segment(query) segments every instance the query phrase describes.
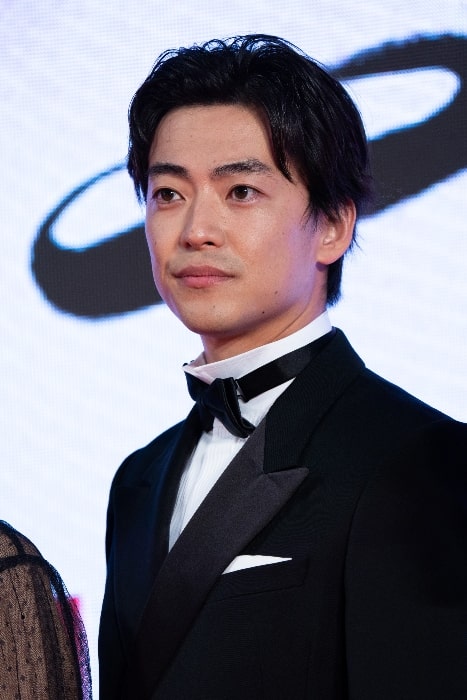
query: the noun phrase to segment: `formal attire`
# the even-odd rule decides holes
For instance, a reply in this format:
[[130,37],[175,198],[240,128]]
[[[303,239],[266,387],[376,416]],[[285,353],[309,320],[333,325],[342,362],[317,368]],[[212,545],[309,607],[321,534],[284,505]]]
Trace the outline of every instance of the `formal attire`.
[[[257,400],[246,417],[256,427],[249,437],[225,441],[215,420],[211,433],[203,433],[197,408],[184,420],[126,459],[114,478],[109,501],[107,539],[108,574],[102,611],[99,644],[101,698],[145,700],[299,700],[415,700],[464,699],[467,693],[467,428],[367,370],[341,331],[329,332],[323,319],[317,335],[327,335],[318,352],[298,375]],[[212,467],[212,441],[220,456]]]

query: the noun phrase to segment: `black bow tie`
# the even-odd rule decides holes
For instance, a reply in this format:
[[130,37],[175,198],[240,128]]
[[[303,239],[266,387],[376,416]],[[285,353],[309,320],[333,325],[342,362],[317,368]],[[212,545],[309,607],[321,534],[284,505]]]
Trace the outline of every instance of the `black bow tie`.
[[212,383],[208,384],[189,373],[185,373],[188,389],[191,397],[196,402],[204,430],[209,432],[212,428],[214,417],[218,418],[229,431],[235,436],[245,438],[252,433],[255,427],[248,421],[242,418],[238,399],[239,395],[246,402],[258,395],[283,383],[295,377],[327,343],[334,334],[333,330],[317,340],[303,347],[293,351],[245,375],[237,380],[231,377],[224,379],[217,378]]

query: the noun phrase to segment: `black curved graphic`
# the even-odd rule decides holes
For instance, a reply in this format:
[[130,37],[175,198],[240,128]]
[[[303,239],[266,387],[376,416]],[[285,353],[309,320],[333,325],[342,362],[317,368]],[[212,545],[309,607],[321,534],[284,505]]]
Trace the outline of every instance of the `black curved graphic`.
[[144,231],[144,225],[140,224],[118,233],[114,236],[87,248],[78,250],[62,247],[54,240],[53,233],[59,218],[67,208],[77,203],[82,195],[100,181],[125,168],[120,164],[94,176],[76,188],[60,202],[40,226],[33,250],[32,271],[37,283],[49,301],[59,309],[77,316],[92,318],[100,318],[137,310],[162,301],[154,286]]
[[[342,80],[427,67],[440,67],[448,69],[459,77],[461,87],[453,100],[444,108],[422,123],[387,134],[371,142],[371,151],[376,187],[376,196],[371,215],[418,193],[467,166],[467,131],[464,124],[467,111],[467,41],[465,37],[443,36],[436,38],[419,38],[401,43],[388,44],[360,53],[334,69],[334,74]],[[59,310],[84,318],[95,319],[133,311],[162,302],[154,287],[142,223],[84,249],[77,250],[60,246],[54,239],[53,232],[61,216],[68,207],[78,205],[81,195],[104,178],[111,176],[125,166],[118,165],[84,182],[63,199],[41,224],[33,247],[32,260],[32,274],[47,300]]]
[[447,178],[467,166],[467,131],[466,126],[467,104],[467,41],[465,37],[444,36],[437,38],[421,38],[400,44],[390,44],[361,53],[338,67],[334,74],[341,80],[398,71],[437,67],[448,69],[459,77],[461,85],[456,97],[444,108],[422,123],[387,134],[371,142],[371,153],[376,192],[373,213],[421,192],[436,183]]

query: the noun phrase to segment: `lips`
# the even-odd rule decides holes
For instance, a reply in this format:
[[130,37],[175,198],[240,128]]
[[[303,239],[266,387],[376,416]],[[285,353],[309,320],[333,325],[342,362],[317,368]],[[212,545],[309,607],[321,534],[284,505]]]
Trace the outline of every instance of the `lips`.
[[210,287],[229,280],[232,279],[233,275],[221,269],[212,266],[202,265],[198,266],[190,265],[173,274],[179,280],[185,285],[192,288],[201,288]]

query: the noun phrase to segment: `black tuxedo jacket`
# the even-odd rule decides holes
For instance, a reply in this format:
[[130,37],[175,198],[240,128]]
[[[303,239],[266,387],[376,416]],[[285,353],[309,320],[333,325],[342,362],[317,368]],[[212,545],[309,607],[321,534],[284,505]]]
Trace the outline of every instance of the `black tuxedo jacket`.
[[[110,494],[107,537],[108,576],[102,612],[99,643],[101,700],[122,698],[164,700],[466,700],[467,687],[467,429],[367,370],[339,330],[331,341],[283,393],[210,492],[167,556],[168,529],[180,474],[200,432],[195,413],[125,460],[115,477]],[[266,555],[289,558],[283,562],[222,574],[238,554]],[[149,596],[152,606],[143,612]]]

